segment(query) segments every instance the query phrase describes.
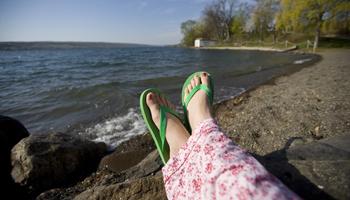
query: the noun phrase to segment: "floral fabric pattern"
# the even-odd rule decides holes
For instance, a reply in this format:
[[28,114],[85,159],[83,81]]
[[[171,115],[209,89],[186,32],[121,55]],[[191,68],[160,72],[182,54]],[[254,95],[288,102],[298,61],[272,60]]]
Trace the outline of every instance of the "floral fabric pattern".
[[249,199],[299,199],[299,197],[291,191],[272,175],[254,158],[248,153],[237,145],[223,133],[221,132],[213,119],[207,119],[200,124],[198,128],[194,131],[188,140],[174,157],[172,157],[162,169],[166,191],[168,199]]

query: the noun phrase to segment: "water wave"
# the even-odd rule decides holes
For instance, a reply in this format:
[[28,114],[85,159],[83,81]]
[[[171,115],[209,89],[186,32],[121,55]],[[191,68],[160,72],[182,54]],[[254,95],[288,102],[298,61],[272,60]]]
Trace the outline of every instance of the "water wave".
[[90,67],[104,67],[119,66],[123,66],[128,64],[128,62],[126,61],[105,61],[107,62],[99,61],[101,62],[90,63],[86,62],[88,63],[82,63],[89,66]]
[[109,147],[109,149],[113,149],[121,143],[131,138],[131,137],[145,133],[146,127],[142,118],[140,114],[136,110],[135,108],[129,108],[128,113],[122,116],[118,116],[97,124],[92,127],[86,129],[78,134],[95,141],[101,142],[105,142]]
[[306,58],[308,59],[303,59],[294,61],[293,64],[302,64],[306,62],[308,62],[312,60],[311,58]]

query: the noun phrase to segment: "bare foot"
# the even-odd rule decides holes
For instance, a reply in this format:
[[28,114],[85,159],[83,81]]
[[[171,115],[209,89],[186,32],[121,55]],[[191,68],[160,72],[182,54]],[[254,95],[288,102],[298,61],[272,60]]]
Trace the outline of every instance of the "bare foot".
[[[169,145],[170,149],[170,158],[178,153],[179,150],[183,144],[185,144],[190,135],[184,126],[179,119],[171,114],[167,113],[166,139]],[[175,110],[175,106],[165,99],[156,94],[152,93],[148,93],[146,98],[146,102],[151,112],[152,118],[159,130],[160,126],[160,106],[158,105],[163,105]]]
[[[211,111],[211,107],[209,103],[209,100],[205,91],[199,89],[191,99],[187,106],[188,116],[189,122],[192,130],[195,130],[200,123],[204,120],[207,119],[212,118]],[[207,85],[208,87],[209,79],[208,74],[204,72],[200,76],[194,76],[190,84],[186,87],[184,98],[186,99],[187,96],[195,86],[202,84]]]

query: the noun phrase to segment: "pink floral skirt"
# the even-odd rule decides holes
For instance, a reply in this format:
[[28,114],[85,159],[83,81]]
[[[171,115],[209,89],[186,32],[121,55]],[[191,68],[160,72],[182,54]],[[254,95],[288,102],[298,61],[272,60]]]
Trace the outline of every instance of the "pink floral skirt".
[[168,199],[260,199],[300,199],[297,195],[291,191],[276,178],[272,175],[254,158],[248,153],[234,143],[225,134],[221,132],[213,119],[207,119],[200,124],[198,128],[194,131],[188,140],[174,157],[172,157],[162,169],[166,191]]

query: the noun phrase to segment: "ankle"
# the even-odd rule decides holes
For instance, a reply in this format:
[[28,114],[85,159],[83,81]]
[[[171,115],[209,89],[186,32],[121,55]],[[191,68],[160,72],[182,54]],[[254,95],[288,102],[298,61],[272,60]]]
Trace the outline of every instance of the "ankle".
[[[189,114],[190,118],[189,122],[192,130],[193,131],[204,121],[208,119],[212,119],[213,118],[211,113],[209,109],[207,111],[203,112],[204,111],[199,111],[199,113],[195,113],[192,115]],[[201,117],[198,117],[199,116]]]

